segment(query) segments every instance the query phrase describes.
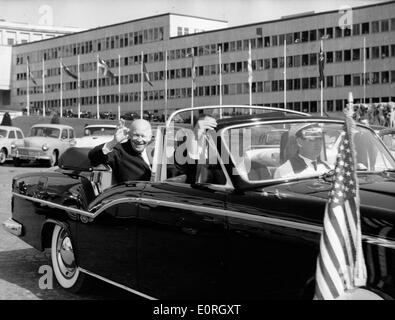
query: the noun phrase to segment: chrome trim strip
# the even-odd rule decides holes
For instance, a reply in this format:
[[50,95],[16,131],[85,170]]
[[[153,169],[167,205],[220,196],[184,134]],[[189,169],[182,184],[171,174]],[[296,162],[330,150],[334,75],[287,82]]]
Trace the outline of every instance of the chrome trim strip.
[[7,220],[2,223],[4,229],[10,233],[16,236],[20,236],[22,233],[22,225],[11,218],[8,218]]
[[12,195],[15,196],[31,201],[46,205],[50,207],[59,209],[78,214],[92,218],[93,218],[97,215],[95,215],[87,211],[82,210],[75,208],[73,208],[62,205],[48,201],[36,198],[30,196],[26,196],[18,193],[12,192]]
[[101,276],[89,271],[79,267],[79,270],[82,272],[91,276],[99,279],[110,284],[125,290],[132,293],[140,296],[150,300],[158,300],[158,299],[145,294],[118,283]]
[[[53,203],[43,200],[18,194],[13,192],[13,194],[21,197],[25,199],[30,200],[63,210],[72,212],[92,218],[94,218],[111,206],[116,204],[129,202],[150,205],[170,207],[186,210],[195,211],[199,211],[221,216],[225,216],[259,222],[277,226],[312,232],[315,233],[322,233],[324,227],[289,220],[260,216],[229,210],[205,207],[201,206],[168,201],[142,198],[122,198],[111,201],[103,205],[100,209],[93,213],[86,211],[68,207]],[[389,240],[379,237],[374,237],[366,235],[362,235],[362,239],[368,243],[395,249],[395,241]]]

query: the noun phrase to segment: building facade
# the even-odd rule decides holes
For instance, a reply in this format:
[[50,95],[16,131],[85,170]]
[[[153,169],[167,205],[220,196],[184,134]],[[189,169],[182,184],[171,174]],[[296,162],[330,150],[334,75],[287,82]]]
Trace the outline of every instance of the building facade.
[[[144,110],[159,114],[176,109],[193,105],[240,104],[266,105],[314,113],[320,113],[320,87],[318,65],[320,46],[322,40],[325,59],[323,97],[323,108],[325,112],[341,112],[345,106],[349,91],[353,93],[355,103],[362,102],[368,103],[395,101],[395,1],[354,8],[345,12],[336,11],[295,15],[276,20],[228,28],[225,21],[171,14],[165,14],[89,30],[47,40],[13,46],[12,54],[12,83],[11,106],[16,109],[26,108],[27,97],[30,101],[30,110],[34,111],[68,109],[86,111],[96,114],[98,110],[116,112],[120,108],[121,112],[140,112],[142,97]],[[104,76],[96,71],[98,58],[107,62],[114,77]],[[60,59],[75,75],[79,74],[80,83],[60,70]],[[250,88],[248,80],[249,47],[251,47],[252,83]],[[31,71],[36,84],[27,78],[27,57],[29,57]],[[150,83],[142,77],[142,58],[148,73]],[[196,72],[192,73],[192,63]]]
[[0,19],[0,108],[11,106],[11,78],[12,56],[12,46],[18,44],[22,44],[45,39],[50,39],[58,36],[83,30],[81,28],[65,27],[59,27],[43,25],[36,25],[14,22],[6,21]]

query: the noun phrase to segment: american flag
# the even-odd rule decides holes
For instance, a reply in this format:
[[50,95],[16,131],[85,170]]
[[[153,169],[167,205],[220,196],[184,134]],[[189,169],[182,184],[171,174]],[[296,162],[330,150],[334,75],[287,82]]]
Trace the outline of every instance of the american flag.
[[324,218],[324,227],[320,242],[320,253],[317,260],[315,298],[316,300],[329,299],[335,299],[348,291],[366,284],[366,268],[362,249],[358,182],[355,169],[355,160],[351,129],[353,124],[352,119],[349,115],[346,118],[345,130],[342,134],[342,141],[340,145],[335,167],[335,172],[334,183],[326,206]]

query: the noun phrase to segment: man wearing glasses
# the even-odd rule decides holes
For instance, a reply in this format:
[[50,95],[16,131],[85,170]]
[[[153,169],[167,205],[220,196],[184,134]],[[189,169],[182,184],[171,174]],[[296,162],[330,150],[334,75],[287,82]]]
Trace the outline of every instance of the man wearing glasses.
[[323,147],[323,133],[321,127],[316,124],[305,124],[296,130],[295,136],[297,147],[297,151],[298,152],[276,169],[274,176],[275,179],[280,178],[290,178],[307,175],[313,175],[317,173],[322,174],[330,169],[329,165],[320,159],[320,155]]

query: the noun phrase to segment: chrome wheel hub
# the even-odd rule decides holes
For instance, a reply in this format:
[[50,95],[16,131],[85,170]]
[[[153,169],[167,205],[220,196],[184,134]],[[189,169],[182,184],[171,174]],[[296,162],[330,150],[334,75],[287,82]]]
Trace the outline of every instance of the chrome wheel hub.
[[75,258],[71,241],[66,231],[62,230],[59,235],[57,245],[57,259],[59,268],[63,275],[67,278],[71,278],[75,274],[76,270]]

